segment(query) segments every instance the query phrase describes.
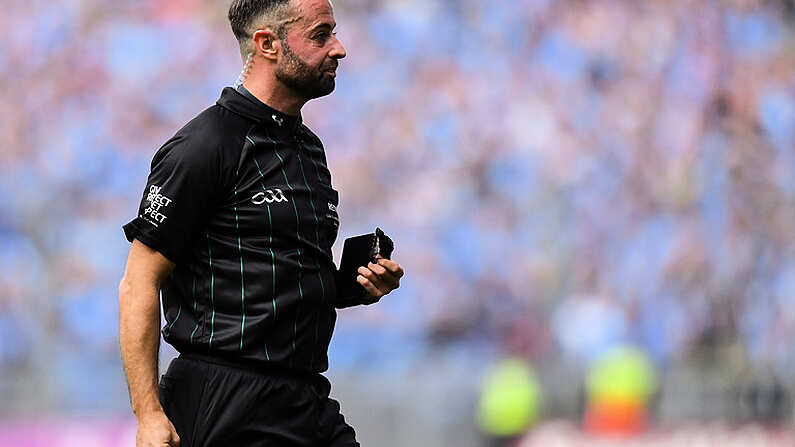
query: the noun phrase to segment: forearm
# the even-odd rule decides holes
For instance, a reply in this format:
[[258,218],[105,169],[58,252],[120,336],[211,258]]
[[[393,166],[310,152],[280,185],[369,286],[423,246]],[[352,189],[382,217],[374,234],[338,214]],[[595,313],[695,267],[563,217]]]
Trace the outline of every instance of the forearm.
[[157,383],[158,365],[158,354],[160,338],[159,327],[160,322],[159,299],[159,288],[158,284],[134,282],[124,278],[120,286],[120,324],[119,333],[121,354],[128,385],[133,412],[138,416],[145,412],[162,411]]

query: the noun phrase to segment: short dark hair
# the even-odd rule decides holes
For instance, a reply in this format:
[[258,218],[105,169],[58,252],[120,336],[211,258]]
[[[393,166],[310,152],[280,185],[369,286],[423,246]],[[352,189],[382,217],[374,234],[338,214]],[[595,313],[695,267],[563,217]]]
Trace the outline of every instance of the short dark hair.
[[259,20],[266,19],[269,25],[273,26],[280,39],[284,39],[287,31],[287,27],[284,21],[289,4],[291,0],[233,0],[229,9],[228,18],[233,32],[240,46],[242,53],[245,53],[250,44],[250,39],[252,36],[255,26]]

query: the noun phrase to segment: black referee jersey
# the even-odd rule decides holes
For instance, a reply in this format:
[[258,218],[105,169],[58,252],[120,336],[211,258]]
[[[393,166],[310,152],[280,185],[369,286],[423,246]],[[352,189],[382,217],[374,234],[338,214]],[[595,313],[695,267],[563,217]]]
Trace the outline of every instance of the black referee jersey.
[[155,155],[137,217],[123,227],[128,240],[138,239],[176,264],[176,268],[161,287],[166,325],[161,329],[165,340],[182,353],[200,353],[246,362],[260,362],[312,372],[323,372],[328,368],[327,350],[333,331],[338,307],[331,248],[338,234],[338,193],[333,189],[322,143],[298,118],[274,110],[244,91],[225,88],[216,104],[202,112],[162,146]]

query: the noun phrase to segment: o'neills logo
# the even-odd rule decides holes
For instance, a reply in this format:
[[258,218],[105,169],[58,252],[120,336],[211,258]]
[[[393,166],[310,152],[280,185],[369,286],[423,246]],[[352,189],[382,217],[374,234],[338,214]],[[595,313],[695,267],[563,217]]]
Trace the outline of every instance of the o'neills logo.
[[268,189],[262,192],[255,194],[252,198],[252,202],[256,205],[260,205],[264,203],[270,204],[273,203],[288,202],[288,200],[280,188],[274,188],[272,189]]
[[163,223],[167,218],[165,213],[170,205],[173,201],[166,196],[160,193],[163,188],[152,184],[146,197],[147,205],[141,217],[143,217],[155,226],[159,223]]

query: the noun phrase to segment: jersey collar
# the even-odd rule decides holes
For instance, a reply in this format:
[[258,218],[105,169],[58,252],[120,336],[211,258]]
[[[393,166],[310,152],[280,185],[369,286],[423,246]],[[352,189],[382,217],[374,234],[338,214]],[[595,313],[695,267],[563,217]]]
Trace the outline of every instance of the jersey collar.
[[224,88],[218,101],[217,104],[233,112],[247,117],[255,121],[286,130],[294,130],[300,126],[302,122],[302,118],[300,114],[296,116],[288,115],[269,106],[258,99],[240,85],[240,89],[229,87]]

